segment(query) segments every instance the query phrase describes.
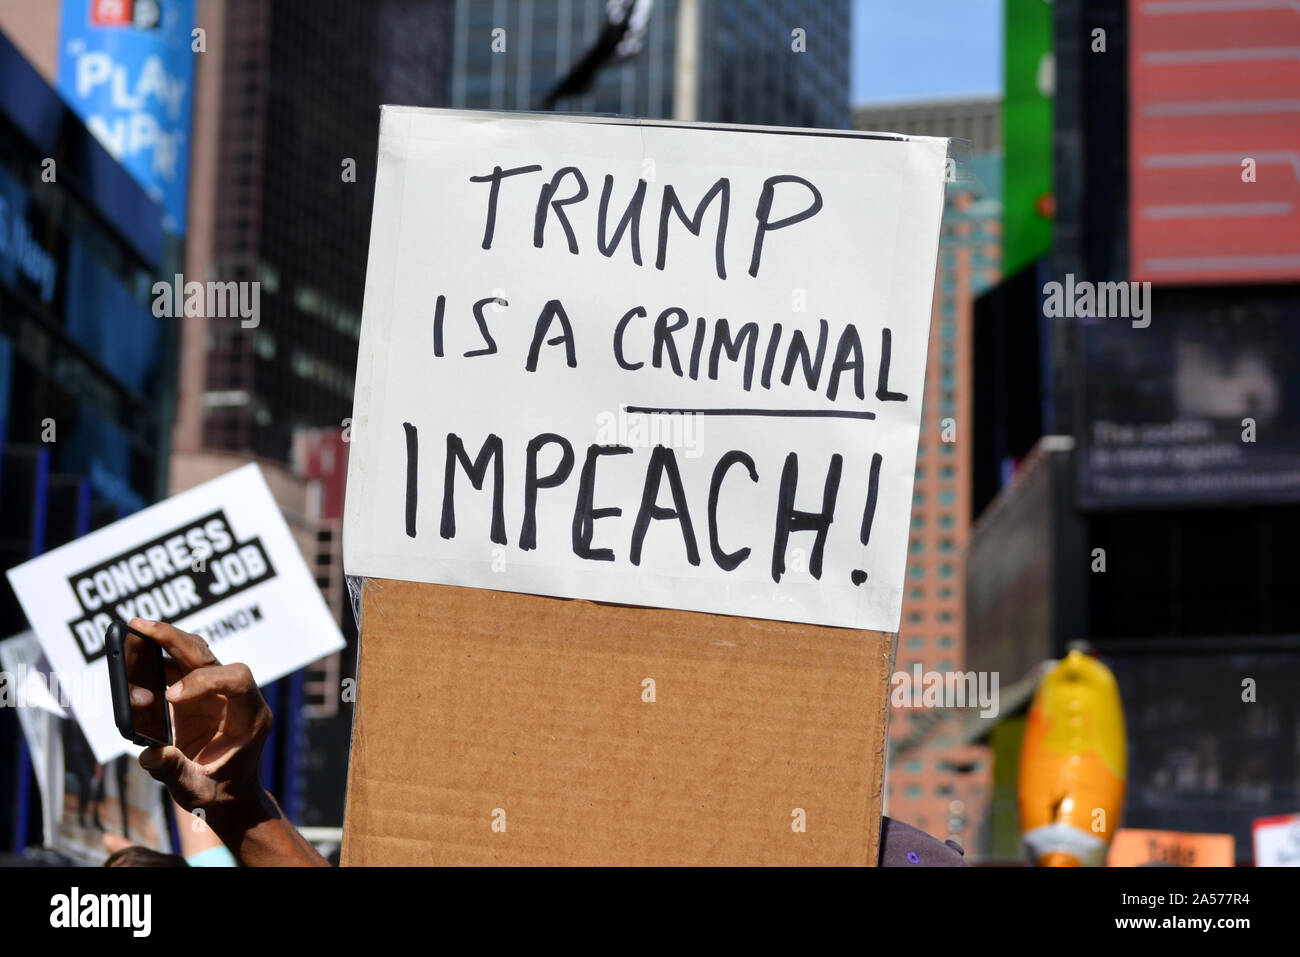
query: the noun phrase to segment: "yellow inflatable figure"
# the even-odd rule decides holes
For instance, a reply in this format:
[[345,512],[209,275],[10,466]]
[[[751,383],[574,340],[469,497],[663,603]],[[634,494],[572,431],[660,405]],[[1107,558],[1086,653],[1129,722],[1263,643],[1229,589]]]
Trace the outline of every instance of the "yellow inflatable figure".
[[1104,664],[1074,649],[1040,683],[1028,714],[1019,767],[1018,798],[1022,846],[1030,862],[1042,866],[1102,866],[1122,811],[1126,773],[1126,736],[1120,697],[1114,676]]

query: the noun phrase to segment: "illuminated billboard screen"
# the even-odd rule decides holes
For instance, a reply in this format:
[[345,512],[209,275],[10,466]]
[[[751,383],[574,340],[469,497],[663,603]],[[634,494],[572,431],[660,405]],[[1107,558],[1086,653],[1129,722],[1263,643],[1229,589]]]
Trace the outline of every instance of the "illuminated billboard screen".
[[1300,294],[1295,287],[1228,287],[1164,290],[1156,296],[1160,305],[1149,327],[1137,331],[1112,319],[1081,319],[1081,428],[1078,435],[1079,504],[1086,508],[1300,502]]

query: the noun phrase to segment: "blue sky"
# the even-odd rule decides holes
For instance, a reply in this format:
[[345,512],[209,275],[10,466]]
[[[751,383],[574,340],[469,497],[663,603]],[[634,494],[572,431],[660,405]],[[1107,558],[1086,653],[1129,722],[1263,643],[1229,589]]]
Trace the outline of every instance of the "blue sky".
[[852,44],[851,103],[857,104],[955,95],[999,94],[1002,88],[1002,0],[852,0]]

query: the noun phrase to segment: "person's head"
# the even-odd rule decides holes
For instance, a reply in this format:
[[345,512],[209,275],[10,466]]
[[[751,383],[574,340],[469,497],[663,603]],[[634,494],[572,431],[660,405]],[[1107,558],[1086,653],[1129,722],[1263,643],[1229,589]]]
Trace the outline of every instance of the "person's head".
[[142,846],[133,844],[119,849],[111,854],[105,862],[104,867],[189,867],[184,858],[178,855],[162,853]]

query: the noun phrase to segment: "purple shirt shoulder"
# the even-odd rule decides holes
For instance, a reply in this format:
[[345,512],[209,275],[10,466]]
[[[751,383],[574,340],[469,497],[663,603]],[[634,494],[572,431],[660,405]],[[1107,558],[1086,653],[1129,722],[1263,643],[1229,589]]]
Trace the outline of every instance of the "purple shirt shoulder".
[[880,846],[878,864],[883,867],[968,867],[962,846],[951,840],[943,842],[908,824],[882,816]]

